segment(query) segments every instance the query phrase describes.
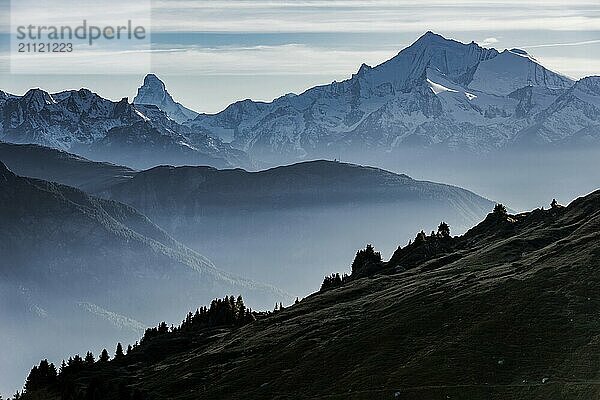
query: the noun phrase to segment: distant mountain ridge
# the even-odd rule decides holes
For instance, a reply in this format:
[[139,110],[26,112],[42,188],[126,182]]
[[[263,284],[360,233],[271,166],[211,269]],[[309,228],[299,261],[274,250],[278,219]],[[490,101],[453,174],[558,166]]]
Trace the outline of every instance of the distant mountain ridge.
[[89,193],[94,193],[123,180],[131,179],[137,171],[130,168],[108,163],[95,162],[69,152],[35,144],[16,144],[0,142],[0,160],[12,171],[19,175],[55,182],[78,188]]
[[178,167],[162,166],[139,172],[132,179],[121,181],[99,193],[103,197],[129,204],[146,215],[188,246],[205,254],[228,271],[272,284],[289,292],[302,295],[318,285],[318,277],[325,273],[324,265],[337,265],[345,254],[368,241],[379,241],[385,253],[393,251],[393,238],[406,237],[412,229],[424,223],[435,224],[445,219],[456,232],[463,232],[493,208],[494,203],[467,190],[458,187],[413,179],[405,175],[365,166],[321,160],[273,168],[256,172],[248,172],[240,169],[222,170],[206,167]]
[[264,209],[311,206],[342,203],[359,203],[397,200],[406,197],[414,201],[434,200],[451,204],[456,207],[456,212],[467,220],[475,220],[487,211],[494,203],[462,188],[431,182],[415,180],[404,174],[398,174],[377,168],[325,160],[316,160],[278,167],[256,172],[248,172],[240,169],[223,170],[207,167],[180,167],[162,166],[139,172],[131,179],[117,183],[102,193],[110,198],[127,203],[160,219],[161,214],[171,215],[179,209],[189,212],[195,208],[201,213],[200,209],[226,206],[243,209],[251,204]]
[[[174,238],[211,259],[223,270],[274,285],[299,296],[316,287],[325,266],[338,264],[344,256],[367,241],[376,239],[385,252],[391,252],[398,238],[405,238],[424,223],[436,224],[443,220],[449,223],[455,232],[463,232],[490,210],[495,203],[460,187],[413,179],[406,175],[366,166],[322,160],[300,163],[254,172],[237,169],[220,170],[211,167],[195,166],[178,167],[164,166],[138,171],[110,164],[94,162],[60,151],[33,145],[0,144],[0,159],[20,174],[71,185],[95,195],[130,205],[167,231]],[[273,248],[285,249],[273,255]]]
[[[597,77],[585,78],[577,82],[546,68],[524,50],[516,49],[500,51],[481,47],[474,42],[465,44],[429,32],[389,60],[375,67],[364,65],[350,79],[312,88],[299,95],[286,95],[268,103],[245,100],[232,104],[218,114],[201,114],[188,124],[231,143],[256,158],[278,162],[302,158],[333,157],[343,154],[354,160],[361,160],[361,153],[385,154],[412,148],[448,149],[457,151],[484,152],[500,150],[521,144],[523,136],[534,137],[538,145],[568,146],[572,138],[583,135],[593,141],[600,139],[600,85]],[[586,86],[586,94],[577,88]]]
[[[45,290],[55,285],[64,285],[63,274],[75,280],[79,275],[83,277],[103,277],[107,283],[124,278],[120,285],[126,285],[129,279],[163,279],[168,275],[173,282],[178,282],[177,274],[187,276],[179,285],[189,280],[191,276],[197,275],[196,289],[187,292],[186,297],[204,288],[212,289],[218,281],[220,285],[245,287],[253,290],[278,292],[272,288],[245,280],[220,271],[205,257],[186,248],[130,206],[114,201],[97,198],[74,188],[41,180],[16,176],[0,161],[0,200],[2,207],[0,224],[3,232],[12,232],[0,248],[3,260],[12,263],[13,269],[0,271],[9,278],[27,282],[48,274],[49,281],[34,283],[35,287]],[[86,296],[95,296],[89,289],[79,288],[75,293]],[[85,270],[77,267],[82,261],[85,265]],[[111,254],[110,259],[106,259],[105,254]],[[136,274],[145,269],[141,276]],[[35,247],[30,241],[35,239]],[[70,243],[66,247],[60,243]],[[14,268],[22,263],[22,268]],[[127,274],[136,271],[131,277]]]

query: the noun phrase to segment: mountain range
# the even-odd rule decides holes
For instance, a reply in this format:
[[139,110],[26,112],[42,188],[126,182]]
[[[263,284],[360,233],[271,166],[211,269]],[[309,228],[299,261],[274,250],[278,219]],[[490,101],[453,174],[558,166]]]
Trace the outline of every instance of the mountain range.
[[113,359],[73,367],[54,379],[35,379],[23,399],[60,399],[61,393],[105,399],[284,399],[299,398],[364,399],[570,399],[594,399],[600,396],[599,376],[600,328],[596,313],[600,307],[600,275],[596,272],[600,259],[600,191],[573,201],[567,208],[555,203],[548,209],[510,215],[500,205],[480,223],[461,236],[452,237],[442,228],[431,235],[419,233],[412,244],[399,247],[387,263],[369,247],[355,257],[351,276],[330,280],[320,291],[275,312],[254,314],[257,320],[240,327],[226,321],[219,324],[194,324],[192,314],[173,332],[146,333],[144,340],[127,354]]
[[408,239],[415,228],[447,221],[457,233],[465,231],[484,216],[493,206],[493,202],[459,187],[412,179],[408,176],[370,167],[330,161],[318,160],[253,172],[241,170],[219,170],[207,167],[158,167],[138,173],[131,179],[120,182],[100,192],[100,196],[128,204],[141,211],[180,241],[213,259],[222,269],[274,285],[296,295],[304,295],[317,287],[321,276],[327,273],[326,266],[344,266],[347,255],[368,242],[377,241],[384,252],[392,253],[398,239]]
[[399,240],[408,240],[414,229],[446,221],[455,233],[462,233],[479,220],[493,207],[494,203],[467,190],[454,186],[413,179],[406,175],[375,168],[346,163],[321,160],[251,172],[240,169],[219,170],[211,167],[195,166],[178,167],[162,166],[140,171],[105,163],[94,162],[72,154],[37,145],[0,144],[0,159],[18,174],[74,186],[92,195],[129,205],[146,216],[180,242],[213,260],[221,269],[262,282],[267,282],[296,295],[305,295],[319,285],[320,278],[333,266],[342,267],[348,254],[370,241],[377,241],[384,252],[390,254]]
[[[166,112],[151,104],[131,104],[126,97],[116,102],[103,98],[87,89],[65,91],[51,94],[40,89],[31,89],[24,96],[4,95],[0,97],[0,141],[28,144],[39,144],[73,152],[98,160],[114,162],[136,168],[146,168],[159,164],[192,164],[211,165],[219,167],[252,165],[246,154],[229,146],[221,141],[178,123],[169,117]],[[147,93],[141,88],[141,93]]]
[[480,153],[531,146],[564,146],[597,144],[600,137],[600,77],[587,77],[577,81],[548,69],[524,50],[515,49],[499,51],[473,43],[465,44],[428,31],[414,43],[389,60],[374,67],[363,64],[355,75],[346,80],[312,88],[298,95],[289,94],[270,102],[238,101],[217,114],[201,114],[187,124],[231,143],[234,147],[246,151],[254,158],[276,162],[305,158],[344,156],[346,160],[365,161],[365,154],[391,155],[399,151],[425,148]]
[[217,114],[198,114],[175,101],[161,80],[154,74],[147,75],[132,104],[125,98],[117,102],[105,99],[87,89],[65,91],[51,94],[40,89],[32,89],[22,96],[0,94],[0,140],[17,143],[37,143],[77,153],[96,160],[113,162],[143,169],[160,164],[255,168],[259,165],[287,163],[308,159],[339,158],[367,164],[378,159],[400,159],[415,149],[472,154],[545,148],[571,148],[598,144],[600,120],[600,77],[590,76],[577,81],[546,68],[524,49],[499,50],[484,48],[473,42],[466,44],[428,32],[389,60],[374,67],[363,64],[350,79],[312,88],[300,94],[289,94],[268,102],[245,100],[234,103]]

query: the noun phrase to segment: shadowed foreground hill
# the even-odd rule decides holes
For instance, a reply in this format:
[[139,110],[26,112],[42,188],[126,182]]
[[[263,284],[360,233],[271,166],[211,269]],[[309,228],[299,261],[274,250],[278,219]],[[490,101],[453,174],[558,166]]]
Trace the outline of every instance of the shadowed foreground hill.
[[[500,209],[461,237],[422,234],[411,244],[397,251],[389,262],[372,265],[367,274],[360,264],[353,266],[353,274],[336,287],[313,294],[297,304],[241,327],[206,328],[193,332],[166,333],[141,344],[119,360],[88,367],[72,378],[82,397],[91,385],[104,387],[101,399],[116,399],[119,384],[142,398],[153,399],[449,399],[594,399],[600,397],[600,273],[600,191],[574,201],[571,205],[510,216]],[[59,398],[51,387],[23,398]]]

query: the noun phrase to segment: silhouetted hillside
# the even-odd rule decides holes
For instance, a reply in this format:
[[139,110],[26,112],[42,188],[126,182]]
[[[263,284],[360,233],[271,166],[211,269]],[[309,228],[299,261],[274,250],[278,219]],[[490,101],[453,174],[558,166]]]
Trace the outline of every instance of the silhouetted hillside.
[[[174,331],[144,342],[119,360],[94,364],[71,377],[72,392],[83,398],[100,385],[105,390],[93,398],[104,399],[126,398],[118,395],[147,399],[281,399],[306,398],[357,399],[579,399],[592,399],[600,397],[600,327],[597,317],[600,304],[600,190],[576,200],[567,207],[558,206],[510,216],[501,206],[461,237],[452,237],[442,223],[434,234],[420,233],[409,245],[399,248],[389,262],[381,262],[374,248],[358,253],[351,275],[339,285],[314,294],[293,305],[260,318],[244,326],[207,326],[194,332]],[[45,385],[46,389],[27,394],[23,399],[59,398],[56,385]]]

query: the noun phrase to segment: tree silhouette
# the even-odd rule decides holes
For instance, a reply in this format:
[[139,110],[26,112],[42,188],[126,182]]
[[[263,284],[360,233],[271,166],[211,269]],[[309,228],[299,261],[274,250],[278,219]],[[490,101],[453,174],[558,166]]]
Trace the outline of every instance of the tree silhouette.
[[414,244],[417,245],[419,245],[425,242],[426,240],[426,235],[424,231],[423,230],[417,234],[415,238]]
[[102,362],[108,362],[110,357],[109,357],[108,353],[106,349],[103,349],[100,356],[99,361]]
[[119,358],[123,356],[123,349],[121,343],[117,343],[115,354],[115,358]]
[[57,371],[55,366],[46,359],[45,359],[40,362],[39,366],[34,366],[30,372],[26,380],[24,388],[24,392],[29,393],[43,388],[49,385],[55,384],[57,381]]
[[332,289],[344,285],[342,284],[350,279],[350,278],[347,274],[343,274],[341,277],[339,273],[335,273],[325,277],[321,286],[320,290],[322,291]]
[[496,215],[502,216],[506,216],[508,214],[507,211],[506,207],[503,204],[499,203],[495,205],[493,212]]
[[449,238],[450,236],[450,228],[448,224],[442,221],[439,225],[437,234],[444,238]]
[[359,250],[356,255],[351,267],[352,275],[360,272],[360,271],[372,266],[381,264],[382,260],[380,252],[376,252],[371,244],[368,244],[364,250]]
[[[170,333],[179,332],[188,332],[207,327],[220,326],[242,326],[248,323],[253,322],[256,318],[252,310],[245,306],[242,296],[238,296],[237,299],[233,296],[227,296],[222,299],[213,299],[209,307],[204,306],[199,308],[193,313],[188,313],[179,327],[171,327],[170,332],[165,322],[161,322],[158,327],[152,328],[147,328],[140,342],[142,344],[157,337]],[[275,310],[281,305],[276,303]]]
[[86,354],[86,355],[84,360],[86,364],[93,364],[95,361],[94,357],[92,352],[88,351]]

